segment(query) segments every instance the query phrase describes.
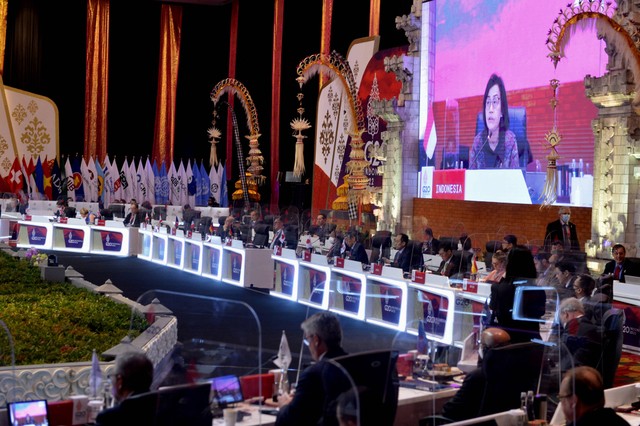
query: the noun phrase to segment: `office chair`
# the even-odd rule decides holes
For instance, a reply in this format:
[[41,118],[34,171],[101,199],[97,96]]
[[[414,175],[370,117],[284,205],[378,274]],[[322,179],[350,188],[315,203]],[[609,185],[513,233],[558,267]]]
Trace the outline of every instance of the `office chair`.
[[602,356],[599,365],[599,369],[602,375],[605,389],[613,387],[614,380],[621,356],[623,343],[623,328],[625,321],[625,315],[623,309],[612,308],[604,313],[602,320],[602,338],[603,345]]
[[377,231],[372,240],[372,250],[370,258],[370,263],[376,263],[381,257],[390,258],[390,248],[392,243],[391,238],[391,231]]
[[253,239],[253,244],[257,247],[264,247],[268,245],[269,239],[269,234],[270,226],[265,224],[258,224],[254,226],[255,235]]

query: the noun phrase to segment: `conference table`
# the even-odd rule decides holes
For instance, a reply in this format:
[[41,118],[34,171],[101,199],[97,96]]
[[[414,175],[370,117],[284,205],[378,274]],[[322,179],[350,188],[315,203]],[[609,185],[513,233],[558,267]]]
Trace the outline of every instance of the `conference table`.
[[18,229],[16,246],[20,248],[29,248],[34,247],[38,249],[82,253],[88,253],[115,256],[128,256],[139,253],[138,229],[124,226],[121,221],[105,221],[101,220],[95,225],[87,225],[84,219],[68,218],[62,218],[57,221],[48,216],[27,216],[22,220],[17,220]]
[[[440,412],[444,403],[450,399],[458,390],[454,387],[434,392],[403,387],[399,388],[398,404],[396,416],[394,423],[395,426],[414,426],[418,424],[419,419],[435,414]],[[235,423],[244,426],[250,426],[261,425],[268,426],[275,425],[276,416],[261,413],[259,417],[259,406],[251,404],[241,404],[237,409],[250,413],[250,415],[244,417],[242,421]],[[212,425],[224,425],[224,420],[221,418],[215,418]]]

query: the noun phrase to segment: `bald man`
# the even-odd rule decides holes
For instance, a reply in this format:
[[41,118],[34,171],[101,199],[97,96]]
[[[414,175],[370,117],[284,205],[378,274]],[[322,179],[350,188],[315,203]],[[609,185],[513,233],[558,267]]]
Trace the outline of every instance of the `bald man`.
[[[442,415],[447,418],[453,421],[460,421],[477,417],[481,415],[490,414],[486,413],[480,414],[481,406],[484,396],[486,380],[483,370],[480,367],[467,374],[461,387],[452,399],[443,405]],[[508,333],[500,328],[491,327],[486,329],[482,332],[479,353],[481,360],[487,352],[494,348],[505,346],[510,343],[510,337]]]

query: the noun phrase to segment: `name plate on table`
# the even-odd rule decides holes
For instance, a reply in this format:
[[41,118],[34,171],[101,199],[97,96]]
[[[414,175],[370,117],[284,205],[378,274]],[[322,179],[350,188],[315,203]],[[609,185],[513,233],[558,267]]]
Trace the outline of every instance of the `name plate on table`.
[[98,219],[97,222],[97,226],[105,226],[105,220],[103,219]]
[[477,293],[478,291],[478,284],[475,282],[466,282],[466,279],[463,283],[462,290],[471,293]]
[[68,222],[67,218],[65,217],[60,217],[59,219],[59,223],[63,224],[67,224]]
[[310,262],[311,260],[311,251],[309,250],[305,250],[303,253],[303,260],[307,262]]
[[321,254],[312,253],[311,258],[311,262],[318,265],[328,265],[328,262],[327,257]]
[[286,249],[286,248],[282,250],[282,255],[285,259],[286,258],[294,260],[297,259],[296,252],[294,249]]
[[382,274],[383,266],[379,264],[375,263],[373,264],[372,273],[375,275],[380,275]]
[[337,257],[335,260],[335,266],[340,268],[344,268],[344,263],[345,259],[340,257]]
[[25,217],[25,221],[32,221],[32,216],[30,215],[26,215]]
[[413,270],[411,276],[411,278],[412,282],[420,284],[425,284],[426,277],[426,273],[421,271]]

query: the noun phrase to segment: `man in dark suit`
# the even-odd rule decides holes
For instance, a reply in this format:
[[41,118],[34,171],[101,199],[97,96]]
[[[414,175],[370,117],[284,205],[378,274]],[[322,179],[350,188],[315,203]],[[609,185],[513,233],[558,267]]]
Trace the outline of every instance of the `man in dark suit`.
[[398,251],[395,254],[394,259],[391,263],[390,259],[382,258],[387,263],[392,267],[399,268],[403,270],[403,272],[410,272],[411,268],[411,262],[412,250],[408,247],[409,237],[405,234],[401,233],[394,236],[394,249]]
[[[486,378],[483,369],[479,367],[466,375],[462,385],[450,401],[445,403],[442,410],[442,415],[448,419],[455,421],[460,421],[477,417],[481,415],[485,415],[490,413],[481,413],[482,407],[482,403],[485,398],[499,398],[502,396],[496,395],[485,395]],[[481,335],[481,342],[479,355],[482,361],[487,352],[495,348],[504,346],[510,344],[510,335],[505,331],[498,328],[491,327],[485,329]]]
[[617,244],[612,247],[612,254],[614,259],[606,264],[602,276],[603,279],[610,278],[624,283],[626,275],[638,276],[640,272],[637,267],[628,259],[626,259],[626,250],[624,246],[620,244]]
[[577,234],[576,226],[570,220],[571,212],[569,207],[564,206],[559,208],[559,219],[548,224],[546,228],[545,237],[545,246],[549,251],[552,242],[557,241],[563,242],[564,250],[578,251],[582,251]]
[[599,281],[599,292],[604,293],[612,302],[613,298],[613,281],[625,282],[625,278],[627,275],[638,276],[640,275],[640,271],[638,267],[626,257],[626,250],[624,246],[620,244],[617,244],[612,247],[612,254],[614,259],[606,264],[603,273],[598,281]]
[[124,225],[132,227],[140,227],[140,223],[141,221],[139,216],[139,210],[137,202],[130,202],[130,212],[126,216],[124,220]]
[[273,229],[274,235],[272,240],[268,248],[273,249],[278,246],[282,247],[286,247],[286,238],[285,240],[283,221],[279,218],[275,218],[273,222]]
[[341,346],[342,338],[342,331],[337,315],[327,312],[319,312],[306,319],[301,325],[304,335],[304,341],[308,348],[315,363],[302,372],[299,379],[293,396],[286,394],[279,397],[278,402],[280,407],[275,426],[298,425],[337,424],[336,412],[332,393],[337,393],[341,390],[330,389],[332,382],[341,382],[340,378],[334,381],[326,374],[339,374],[338,369],[332,368],[328,360],[334,358],[347,355]]
[[585,315],[585,311],[581,302],[573,296],[562,301],[559,308],[559,320],[561,321],[562,327],[560,334],[563,345],[562,347],[567,349],[571,355],[571,358],[564,353],[561,353],[562,370],[565,371],[575,366],[579,366],[584,365],[596,368],[601,358],[602,350],[602,338],[597,326]]
[[360,262],[364,265],[368,265],[369,261],[366,251],[364,247],[358,240],[359,235],[357,231],[352,230],[348,232],[345,236],[344,240],[348,254],[347,259]]
[[424,231],[424,238],[422,246],[422,254],[428,254],[433,255],[438,254],[440,244],[439,240],[434,238],[432,228],[426,227]]
[[449,243],[445,243],[440,246],[439,250],[439,254],[443,260],[440,265],[435,274],[443,275],[449,277],[451,277],[460,272],[461,264],[461,257],[458,255],[453,253],[452,247]]
[[116,358],[115,372],[110,375],[112,390],[116,405],[100,412],[96,419],[96,426],[120,426],[129,424],[144,425],[155,425],[155,415],[157,399],[157,395],[148,393],[153,379],[153,365],[144,353],[128,352],[120,355]]

